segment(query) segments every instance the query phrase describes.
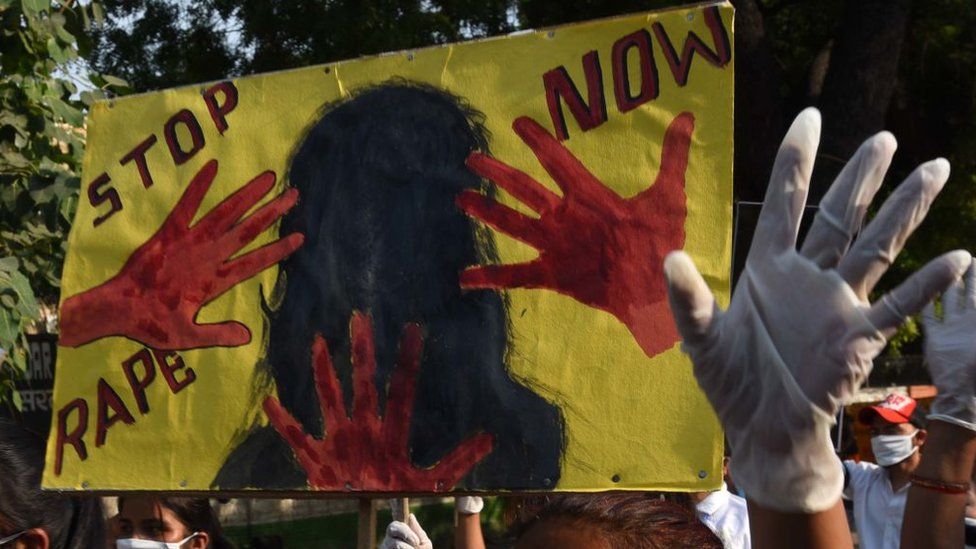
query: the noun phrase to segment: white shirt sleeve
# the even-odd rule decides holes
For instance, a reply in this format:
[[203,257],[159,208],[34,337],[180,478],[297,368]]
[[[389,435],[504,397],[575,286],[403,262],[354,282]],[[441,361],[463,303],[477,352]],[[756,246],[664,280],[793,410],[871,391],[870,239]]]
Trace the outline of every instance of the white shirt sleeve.
[[846,460],[842,462],[845,472],[845,482],[844,489],[842,494],[844,498],[852,500],[863,484],[874,470],[879,467],[875,464],[863,461],[857,462],[850,460]]

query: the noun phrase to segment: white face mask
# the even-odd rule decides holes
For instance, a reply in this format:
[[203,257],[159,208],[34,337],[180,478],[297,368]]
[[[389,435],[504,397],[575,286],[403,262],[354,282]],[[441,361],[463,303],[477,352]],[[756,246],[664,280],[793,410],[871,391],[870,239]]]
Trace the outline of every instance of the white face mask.
[[118,539],[116,542],[117,549],[179,549],[187,542],[201,533],[195,532],[179,542],[167,542],[152,540],[148,540],[133,538]]
[[917,429],[914,433],[906,435],[878,435],[871,438],[872,449],[876,459],[877,464],[881,466],[889,466],[894,465],[903,461],[912,455],[917,451],[918,447],[913,444],[913,439],[918,432]]

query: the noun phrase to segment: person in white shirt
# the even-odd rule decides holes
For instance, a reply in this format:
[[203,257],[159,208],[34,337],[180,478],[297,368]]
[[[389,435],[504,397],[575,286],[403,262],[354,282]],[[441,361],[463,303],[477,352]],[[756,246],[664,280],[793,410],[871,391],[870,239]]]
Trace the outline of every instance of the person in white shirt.
[[751,541],[746,500],[729,492],[724,482],[721,489],[709,493],[695,505],[699,519],[720,538],[726,549],[751,549]]
[[926,435],[924,415],[917,410],[917,402],[912,398],[898,394],[890,394],[879,405],[863,408],[857,420],[871,428],[871,446],[877,463],[843,461],[845,477],[844,497],[853,501],[855,525],[858,533],[859,546],[864,549],[897,549],[900,544],[903,516],[912,473],[918,466],[921,458],[919,450],[925,441]]
[[751,541],[747,504],[745,498],[731,493],[726,482],[730,482],[728,448],[726,446],[726,456],[723,461],[723,473],[726,480],[718,491],[706,492],[698,492],[690,494],[698,518],[704,524],[721,540],[725,549],[751,549]]

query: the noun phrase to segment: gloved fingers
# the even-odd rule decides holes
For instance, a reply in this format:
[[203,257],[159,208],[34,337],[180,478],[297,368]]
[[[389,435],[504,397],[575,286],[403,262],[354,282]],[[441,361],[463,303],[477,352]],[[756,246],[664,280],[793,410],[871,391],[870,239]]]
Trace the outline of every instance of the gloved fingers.
[[[410,519],[408,517],[408,523],[398,521],[394,521],[389,524],[386,533],[386,537],[392,540],[396,540],[403,541],[415,546],[421,543],[421,539],[409,523]],[[413,522],[416,522],[415,517]]]
[[942,314],[939,318],[935,299],[926,304],[921,313],[923,323],[927,328],[939,324],[955,322],[957,317],[965,312],[967,308],[973,308],[970,297],[971,279],[976,271],[973,267],[974,259],[962,277],[953,282],[938,299],[941,303]]
[[949,163],[944,159],[937,159],[921,165],[895,190],[838,265],[838,272],[862,300],[866,301],[868,295],[901,250],[908,237],[923,220],[932,202],[944,186],[949,174]]
[[956,317],[963,313],[966,303],[966,281],[964,275],[958,279],[955,280],[942,296],[942,300],[943,318],[947,321],[951,321],[953,317]]
[[976,270],[972,261],[963,276],[959,280],[955,281],[950,289],[942,296],[943,316],[946,322],[950,322],[955,320],[955,318],[967,312],[967,310],[976,308],[976,274]]
[[935,298],[926,304],[922,310],[921,315],[924,327],[928,329],[935,324],[940,322],[936,314]]
[[459,513],[469,515],[480,513],[484,506],[484,502],[482,498],[478,496],[459,496],[455,498],[455,507]]
[[684,251],[673,251],[665,258],[664,271],[668,286],[668,291],[671,308],[678,331],[687,344],[695,345],[704,339],[710,331],[716,315],[717,309],[713,295],[690,257]]
[[976,257],[970,264],[964,276],[966,289],[965,289],[966,307],[971,309],[976,308]]
[[426,533],[421,527],[418,520],[414,514],[410,514],[408,518],[408,524],[413,533],[415,534],[418,540],[418,544],[422,545],[430,543],[430,539]]
[[821,120],[819,111],[814,108],[806,108],[796,117],[779,148],[749,254],[750,260],[766,257],[795,248],[798,230],[806,200],[809,183],[820,138]]
[[957,250],[942,255],[928,263],[910,276],[901,284],[874,303],[867,313],[867,317],[874,327],[887,337],[893,334],[906,318],[919,312],[940,293],[945,293],[955,281],[965,272],[972,262],[971,255],[967,251]]
[[894,136],[888,132],[881,132],[864,142],[839,174],[820,203],[820,207],[801,249],[801,254],[822,268],[834,268],[846,252],[853,237],[860,228],[867,210],[883,180],[897,146]]

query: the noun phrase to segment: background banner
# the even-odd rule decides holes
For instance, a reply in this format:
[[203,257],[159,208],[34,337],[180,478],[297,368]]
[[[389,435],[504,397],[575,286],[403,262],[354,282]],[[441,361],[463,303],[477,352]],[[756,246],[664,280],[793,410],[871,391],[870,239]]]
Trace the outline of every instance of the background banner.
[[96,103],[90,112],[82,198],[68,242],[45,488],[86,490],[304,490],[386,492],[658,489],[692,491],[715,489],[721,482],[722,437],[718,423],[693,377],[669,312],[661,262],[670,250],[690,253],[723,306],[728,300],[731,256],[733,93],[732,7],[723,3],[625,17],[170,90]]

